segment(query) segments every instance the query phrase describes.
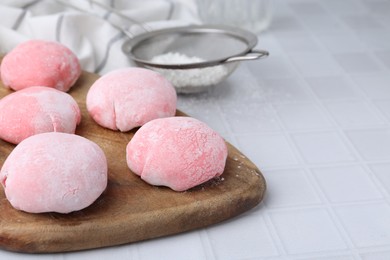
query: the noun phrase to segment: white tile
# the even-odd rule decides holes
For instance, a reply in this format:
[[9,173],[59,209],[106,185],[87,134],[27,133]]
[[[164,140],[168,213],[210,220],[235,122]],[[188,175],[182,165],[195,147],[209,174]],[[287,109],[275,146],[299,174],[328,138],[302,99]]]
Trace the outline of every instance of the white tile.
[[[312,259],[319,260],[355,260],[355,258],[353,256],[349,255],[334,255],[331,253],[329,253],[328,256],[318,256],[312,257],[314,256],[298,258],[294,258],[294,260],[314,260]],[[329,254],[332,254],[332,256],[329,256]]]
[[390,258],[390,251],[378,251],[376,252],[371,252],[361,253],[360,256],[362,259],[363,260],[389,260]]
[[[16,252],[7,251],[3,249],[1,250],[0,251],[0,259],[9,260],[26,260],[24,259],[33,260],[64,260],[73,259],[73,254],[74,255],[78,254],[79,255],[83,255],[79,252],[75,253],[69,253],[47,254],[27,254]],[[95,256],[93,252],[95,251],[96,250],[86,251],[88,252],[92,252],[90,255]],[[120,256],[126,257],[126,255],[122,255],[118,254]],[[82,257],[78,258],[76,257],[74,259],[82,259],[80,258]],[[83,253],[84,257],[87,255]],[[105,250],[99,250],[101,252]],[[99,260],[99,258],[95,259]]]
[[297,2],[293,2],[289,3],[289,7],[299,16],[310,15],[316,15],[314,16],[321,15],[327,15],[328,13],[326,9],[321,6],[318,2],[310,1],[312,2],[305,1],[301,1],[303,2],[295,1]]
[[258,79],[275,78],[279,78],[292,77],[297,74],[295,70],[290,62],[285,56],[279,55],[271,55],[265,59],[258,62],[248,62],[247,65],[254,77]]
[[306,27],[313,33],[319,35],[321,35],[325,33],[343,32],[348,31],[344,28],[342,23],[332,15],[305,15],[300,17],[300,20],[302,20]]
[[337,1],[321,1],[321,4],[330,12],[335,14],[339,16],[343,15],[347,15],[359,13],[365,13],[367,12],[367,8],[360,2],[362,1],[348,0],[339,1],[335,0]]
[[283,15],[279,16],[276,16],[273,20],[270,26],[269,30],[273,32],[274,33],[293,33],[302,32],[306,29],[305,28],[302,23],[298,19],[291,15]]
[[288,165],[293,165],[297,163],[294,153],[289,144],[286,138],[283,134],[263,134],[251,135],[239,135],[236,137],[241,151],[253,161],[259,168],[279,166]]
[[382,69],[377,60],[374,59],[371,55],[364,52],[350,52],[346,53],[342,53],[334,54],[334,58],[347,73],[356,74],[372,73],[376,72],[380,72]]
[[331,76],[327,77],[317,77],[305,78],[311,88],[318,98],[325,100],[333,100],[349,98],[354,98],[358,96],[355,89],[354,90],[353,84],[349,80],[344,77],[340,76]]
[[339,135],[335,132],[327,131],[322,132],[302,133],[293,134],[292,138],[302,155],[305,160],[309,163],[322,163],[339,162],[352,161],[356,158],[349,150],[345,145]]
[[180,234],[139,242],[137,243],[139,259],[141,260],[150,259],[162,259],[160,260],[169,259],[205,259],[206,256],[200,236],[198,232],[189,232]]
[[221,106],[221,110],[223,115],[231,130],[235,133],[256,133],[264,131],[272,131],[279,130],[280,128],[275,112],[272,107],[268,104],[264,103],[252,103],[248,104],[232,105]]
[[323,209],[303,209],[301,210],[289,210],[273,211],[270,215],[276,230],[288,254],[293,254],[328,251],[335,250],[346,249],[347,247],[337,228],[334,224],[327,211]]
[[361,101],[346,101],[342,102],[329,102],[323,103],[329,112],[339,125],[343,127],[368,126],[377,125],[382,125],[386,122],[374,111],[372,107],[365,102]]
[[385,0],[378,0],[376,1],[365,1],[364,4],[373,14],[380,15],[388,15],[390,11],[390,2]]
[[322,253],[327,256],[323,256],[320,254],[314,256],[304,257],[299,257],[293,259],[295,260],[333,260],[357,260],[351,255],[347,255],[343,254],[339,255],[336,253],[332,254],[334,253],[328,252],[330,253]]
[[310,100],[310,94],[306,89],[303,82],[296,78],[281,78],[277,79],[265,79],[265,85],[261,87],[265,90],[263,92],[267,100],[267,101],[275,103],[280,102],[291,102],[306,101]]
[[[277,56],[282,57],[284,56],[284,52],[282,48],[282,47],[277,39],[274,34],[268,33],[267,34],[260,38],[255,48],[255,49],[259,49],[266,50],[272,55],[269,57],[267,57],[267,59],[271,57]],[[249,64],[251,63],[246,63]]]
[[378,199],[382,199],[383,197],[367,172],[359,166],[345,166],[343,167],[337,167],[315,168],[312,170],[321,188],[329,201],[336,203],[359,201]]
[[[107,259],[111,257],[115,254],[118,258],[127,259],[132,259],[132,251],[136,251],[136,244],[129,244],[131,245],[118,246],[88,250],[72,252],[69,252],[63,255],[63,259],[66,260],[76,260],[91,259],[102,260]],[[41,258],[41,256],[48,256],[46,255],[39,255],[38,259],[44,259],[46,258]]]
[[[327,33],[317,35],[317,37],[320,41],[329,51],[333,53],[354,52],[362,52],[367,50],[366,46],[354,33],[348,32],[333,32]],[[337,2],[335,1],[328,1],[331,2]],[[341,1],[336,1],[339,2]]]
[[266,205],[271,208],[278,207],[284,207],[304,205],[311,205],[321,203],[321,201],[317,194],[313,185],[307,178],[303,170],[293,169],[288,170],[279,170],[263,171],[263,174],[267,181],[267,195],[265,199]]
[[316,104],[311,102],[312,103],[306,103],[284,104],[275,104],[274,106],[279,116],[286,127],[291,130],[304,129],[309,129],[324,128],[328,127],[332,125],[328,119]]
[[367,160],[386,160],[390,159],[390,129],[386,128],[381,128],[377,129],[353,130],[346,131],[346,134],[363,158]]
[[375,29],[356,31],[356,34],[365,46],[366,46],[367,50],[373,51],[378,50],[388,50],[389,48],[390,35],[388,29],[388,27],[386,31],[386,29]]
[[386,50],[384,51],[379,51],[375,52],[375,54],[376,58],[382,62],[389,70],[390,68],[390,50]]
[[196,100],[193,105],[201,107],[202,101],[205,100],[208,102],[211,102],[221,104],[234,104],[241,103],[254,102],[251,100],[258,100],[259,96],[257,94],[259,87],[260,82],[254,77],[245,64],[242,64],[242,66],[239,66],[233,74],[224,81],[204,92],[199,93],[192,95],[180,95],[179,99],[188,98],[192,100]]
[[382,113],[389,121],[390,119],[390,99],[388,100],[379,100],[373,101],[373,103]]
[[287,53],[292,53],[313,52],[318,52],[322,50],[320,46],[310,34],[302,33],[303,34],[285,35],[281,34],[277,35],[278,37],[279,44],[283,47],[283,50]]
[[[259,87],[261,85],[262,81],[256,77],[255,73],[251,70],[248,64],[253,63],[251,62],[240,64],[236,69],[225,81],[221,82],[219,88],[213,88],[210,94],[219,103],[229,102],[240,103],[245,102],[252,99],[252,94],[256,94],[255,92]],[[252,62],[260,66],[267,59],[263,59]],[[257,99],[257,95],[255,98]]]
[[331,55],[328,55],[324,53],[318,54],[312,54],[302,53],[300,54],[291,54],[290,56],[293,62],[303,76],[307,77],[339,75],[343,72],[340,66]]
[[[231,259],[233,260],[275,256],[279,254],[278,253],[273,240],[268,231],[267,225],[261,216],[257,215],[244,215],[219,224],[208,227],[206,231],[209,237],[210,243],[213,249],[216,259],[227,260]],[[181,259],[186,259],[185,257]]]
[[338,216],[350,238],[356,247],[365,247],[390,245],[390,206],[386,203],[372,203],[374,204],[356,205],[334,207],[337,216]]
[[274,17],[276,18],[288,16],[293,16],[292,10],[291,9],[286,2],[287,1],[273,1],[273,7],[277,9],[279,11],[275,12],[274,13]]
[[367,14],[355,14],[351,15],[347,15],[342,17],[342,19],[346,25],[353,30],[360,31],[365,30],[369,30],[378,29],[382,28],[381,24],[375,20],[376,19],[372,16]]
[[223,122],[222,116],[219,112],[219,109],[216,103],[211,100],[190,100],[188,99],[184,100],[179,98],[178,109],[190,116],[198,119],[209,125],[214,130],[221,134],[226,133],[227,131]]
[[386,25],[388,25],[390,21],[390,17],[389,17],[387,12],[381,13],[377,12],[379,13],[374,14],[375,17],[377,21],[381,23],[381,25],[385,28],[382,30],[388,30],[388,26]]
[[390,194],[390,163],[384,163],[382,164],[374,164],[370,165],[370,168],[376,177],[379,181],[383,188],[387,190],[388,194]]
[[389,99],[390,97],[390,87],[389,89],[390,81],[390,76],[387,74],[381,74],[377,76],[357,76],[353,77],[354,82],[365,92],[368,97],[376,99],[385,99],[385,98]]

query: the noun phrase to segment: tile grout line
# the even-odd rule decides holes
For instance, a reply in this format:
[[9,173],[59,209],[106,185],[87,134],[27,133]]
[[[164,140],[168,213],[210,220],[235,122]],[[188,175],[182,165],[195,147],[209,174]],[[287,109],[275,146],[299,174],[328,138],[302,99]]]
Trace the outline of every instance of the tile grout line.
[[202,244],[202,248],[203,248],[206,255],[206,260],[217,260],[216,253],[214,250],[207,231],[207,228],[202,228],[204,229],[200,229],[198,233]]
[[[348,233],[336,217],[333,209],[322,190],[318,186],[316,181],[314,180],[310,170],[307,165],[303,162],[302,167],[306,176],[310,180],[310,183],[316,185],[315,192],[319,195],[322,202],[322,206],[324,206],[331,220],[336,227],[339,234],[345,242],[348,249],[357,259],[361,257],[356,253],[354,249],[354,245]],[[306,81],[304,76],[300,73],[298,73],[298,78],[303,82],[303,86],[310,94],[313,100],[319,108],[330,121],[332,124],[333,128],[332,130],[334,131],[336,127],[338,133],[340,133],[340,129],[338,129],[338,125],[333,118],[323,106],[323,105],[316,95],[311,89],[308,85]],[[290,131],[288,134],[290,145],[292,144],[300,157],[301,161],[306,162],[302,157],[301,152],[295,147],[295,143],[291,140],[292,137]],[[309,29],[309,34],[317,40],[316,38]],[[290,55],[287,55],[289,60],[291,60]],[[320,46],[325,48],[322,44],[318,46]],[[345,147],[349,150],[350,147]],[[355,160],[357,158],[355,155]]]
[[[270,220],[270,217],[267,211],[267,206],[264,200],[260,203],[263,203],[264,207],[264,209],[262,213],[265,223],[267,223],[266,228],[268,232],[268,234],[272,240],[274,248],[277,250],[279,256],[287,255],[286,251],[283,245],[282,241],[276,231],[273,225]],[[217,107],[218,111],[221,116],[222,120],[224,123],[228,133],[234,140],[238,147],[236,148],[240,148],[240,145],[236,136],[238,134],[233,132],[229,124],[221,111],[222,110],[218,102],[217,103]],[[251,75],[253,79],[256,83],[257,86],[258,82],[249,69],[247,69],[249,74]]]

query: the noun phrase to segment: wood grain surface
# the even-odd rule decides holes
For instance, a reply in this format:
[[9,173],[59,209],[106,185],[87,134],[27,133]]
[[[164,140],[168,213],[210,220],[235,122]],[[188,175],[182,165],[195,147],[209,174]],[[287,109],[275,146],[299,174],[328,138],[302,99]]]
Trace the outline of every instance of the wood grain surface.
[[[228,144],[229,152],[225,170],[220,179],[215,179],[185,192],[176,192],[164,187],[151,186],[143,181],[129,170],[126,164],[125,147],[134,134],[136,130],[125,133],[117,132],[100,127],[90,118],[86,110],[85,99],[88,89],[99,76],[94,74],[84,72],[69,93],[76,99],[82,112],[82,121],[78,128],[76,133],[97,143],[104,151],[108,159],[109,177],[108,186],[105,192],[88,208],[68,214],[49,213],[37,214],[26,213],[12,208],[5,196],[4,191],[0,187],[0,248],[13,251],[37,253],[62,252],[104,247],[140,241],[187,231],[211,225],[236,216],[252,208],[261,202],[266,188],[266,183],[260,171],[254,164],[232,145]],[[0,140],[0,167],[15,146]],[[0,84],[0,98],[12,92]],[[185,115],[178,110],[177,115]]]

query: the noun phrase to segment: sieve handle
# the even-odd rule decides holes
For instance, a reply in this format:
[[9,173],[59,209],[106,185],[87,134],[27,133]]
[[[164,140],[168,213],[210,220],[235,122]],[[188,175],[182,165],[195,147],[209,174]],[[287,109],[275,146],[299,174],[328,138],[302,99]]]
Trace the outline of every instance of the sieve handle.
[[269,52],[265,50],[255,50],[256,49],[249,51],[249,52],[242,56],[236,56],[229,58],[224,61],[226,63],[239,61],[256,60],[254,59],[264,58],[268,56],[269,56]]

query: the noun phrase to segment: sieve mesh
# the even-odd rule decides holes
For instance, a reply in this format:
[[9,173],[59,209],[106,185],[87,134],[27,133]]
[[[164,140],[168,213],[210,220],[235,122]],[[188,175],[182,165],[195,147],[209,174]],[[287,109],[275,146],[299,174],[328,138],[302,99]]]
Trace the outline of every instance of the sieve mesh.
[[141,41],[133,50],[133,55],[137,58],[150,61],[155,56],[169,52],[177,52],[189,56],[193,56],[201,58],[204,60],[209,61],[220,60],[240,53],[247,49],[247,44],[238,38],[230,37],[224,34],[218,33],[213,34],[200,32],[186,32],[182,33],[177,33],[161,34]]
[[[124,45],[124,52],[137,62],[146,64],[150,66],[156,65],[156,67],[169,68],[175,68],[179,69],[204,67],[223,63],[227,59],[239,55],[243,55],[251,50],[257,44],[257,38],[253,35],[237,29],[224,26],[190,26],[154,31],[139,35],[127,41]],[[172,65],[152,63],[153,57],[169,52],[175,52],[183,54],[190,57],[198,57],[204,60],[203,62],[198,62],[194,64],[185,64],[187,66],[179,66],[184,64],[178,64]]]
[[[136,64],[159,72],[169,79],[175,86],[178,93],[192,93],[202,91],[211,85],[215,85],[229,76],[238,65],[239,61],[255,59],[269,55],[267,51],[253,50],[253,48],[257,43],[257,37],[250,32],[236,28],[224,26],[206,25],[208,26],[196,26],[178,27],[148,32],[134,37],[126,41],[123,46],[123,50]],[[164,59],[155,59],[162,55]]]

